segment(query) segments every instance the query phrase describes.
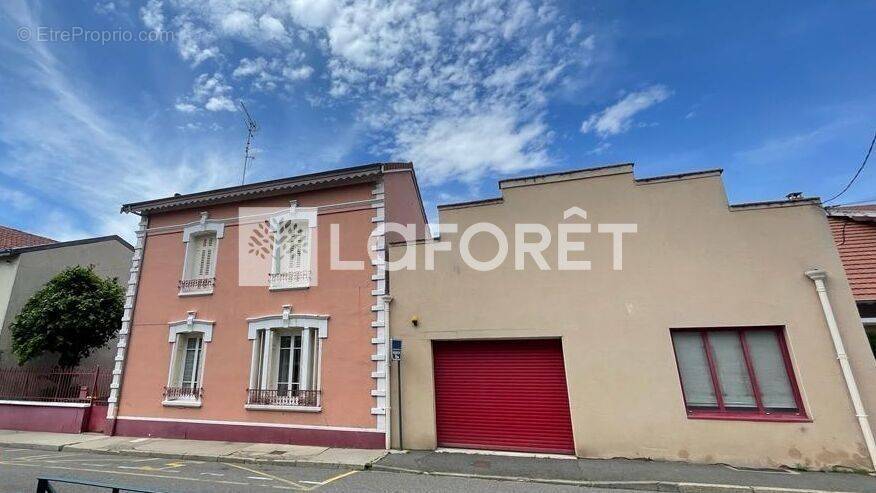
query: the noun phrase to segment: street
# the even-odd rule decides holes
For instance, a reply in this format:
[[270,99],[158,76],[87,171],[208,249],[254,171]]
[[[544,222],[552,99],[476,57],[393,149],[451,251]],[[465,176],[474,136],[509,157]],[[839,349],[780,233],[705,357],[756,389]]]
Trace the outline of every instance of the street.
[[[38,477],[81,480],[165,492],[233,492],[246,491],[263,492],[283,490],[293,491],[350,492],[482,492],[581,492],[581,487],[538,484],[375,471],[356,471],[340,469],[190,461],[169,459],[128,457],[98,454],[65,452],[50,452],[26,449],[0,448],[0,493],[16,493],[34,491]],[[60,484],[54,486],[57,493],[95,491],[106,491],[83,486]],[[588,493],[612,492],[620,493],[624,490],[588,489]]]

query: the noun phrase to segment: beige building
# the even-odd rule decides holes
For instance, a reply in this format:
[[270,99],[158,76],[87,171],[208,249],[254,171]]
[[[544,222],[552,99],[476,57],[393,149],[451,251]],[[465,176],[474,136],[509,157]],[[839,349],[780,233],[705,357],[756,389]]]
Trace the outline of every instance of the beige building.
[[[402,341],[401,361],[392,365],[393,446],[411,449],[453,447],[567,453],[594,458],[622,457],[764,466],[873,468],[871,420],[855,416],[876,409],[876,367],[822,208],[817,199],[728,205],[719,170],[636,180],[631,164],[500,181],[500,198],[439,207],[441,227],[457,224],[457,233],[444,233],[435,241],[392,245],[389,259],[416,258],[417,269],[392,272],[391,338]],[[477,223],[495,224],[473,234],[468,227]],[[427,269],[429,257],[434,256],[434,270]],[[495,258],[497,269],[484,263]]]
[[[27,243],[0,244],[0,367],[17,367],[17,360],[11,350],[12,342],[11,325],[30,298],[55,276],[65,269],[74,266],[93,266],[95,274],[104,278],[116,278],[120,284],[127,279],[134,247],[116,235],[63,242],[56,242],[21,232],[17,232],[20,238],[24,235],[38,240]],[[115,338],[103,348],[97,349],[80,363],[80,367],[89,368],[99,365],[108,371],[113,365]],[[31,368],[44,368],[57,364],[58,356],[54,354],[45,354],[25,364]],[[0,227],[6,231],[10,229]]]

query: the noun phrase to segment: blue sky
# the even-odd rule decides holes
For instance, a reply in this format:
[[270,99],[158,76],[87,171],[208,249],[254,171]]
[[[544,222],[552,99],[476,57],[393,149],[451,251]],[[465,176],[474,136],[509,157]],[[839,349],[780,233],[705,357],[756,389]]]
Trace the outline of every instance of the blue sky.
[[[192,0],[21,2],[0,3],[0,223],[64,240],[109,233],[131,237],[136,219],[117,214],[121,203],[239,184],[245,131],[234,103],[243,99],[263,128],[255,137],[256,157],[248,182],[379,161],[414,161],[428,211],[434,220],[435,204],[495,196],[497,178],[633,161],[638,177],[722,167],[731,202],[777,199],[794,190],[827,198],[842,188],[860,163],[876,127],[875,2],[683,2],[462,0],[451,2],[352,0]],[[74,29],[130,33],[134,40],[48,40],[48,30],[74,33]],[[840,202],[876,200],[876,165],[869,167]],[[141,31],[164,41],[138,41]]]

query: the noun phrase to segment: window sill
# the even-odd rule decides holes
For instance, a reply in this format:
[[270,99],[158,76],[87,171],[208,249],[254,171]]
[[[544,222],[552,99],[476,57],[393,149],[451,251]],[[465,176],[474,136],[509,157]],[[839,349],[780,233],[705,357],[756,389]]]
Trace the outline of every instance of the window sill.
[[741,421],[764,422],[812,422],[812,419],[803,414],[789,414],[785,413],[767,414],[762,414],[738,412],[719,412],[695,411],[693,412],[687,412],[688,419],[718,420]]
[[244,409],[255,411],[269,411],[292,412],[297,412],[318,413],[322,411],[322,406],[282,406],[270,405],[250,404],[246,404]]
[[170,401],[166,400],[162,401],[162,405],[166,407],[174,407],[195,408],[199,408],[203,405],[200,400],[189,400],[181,399],[179,400],[172,400]]
[[308,289],[311,285],[300,285],[298,286],[269,286],[269,291],[280,291],[301,290]]
[[213,290],[212,289],[205,291],[183,292],[179,292],[178,295],[179,297],[183,297],[206,296],[211,295],[213,294]]

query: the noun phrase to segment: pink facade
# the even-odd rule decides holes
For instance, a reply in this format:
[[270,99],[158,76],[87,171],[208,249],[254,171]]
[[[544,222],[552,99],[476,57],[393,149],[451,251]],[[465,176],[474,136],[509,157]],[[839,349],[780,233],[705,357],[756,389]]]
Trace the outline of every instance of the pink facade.
[[[125,207],[147,218],[135,259],[129,297],[133,306],[130,328],[120,342],[116,371],[124,376],[115,384],[116,407],[110,410],[114,434],[381,448],[385,446],[386,412],[384,313],[387,292],[382,225],[397,213],[426,228],[411,165],[370,165],[370,166],[299,178],[171,198]],[[303,248],[287,250],[278,235],[265,264],[275,265],[255,274],[239,264],[250,252],[248,217],[258,210],[274,211],[255,221],[298,228]],[[331,269],[331,231],[334,224],[340,231],[337,256],[342,261],[361,261],[362,270]],[[240,277],[266,279],[264,285],[249,285]],[[310,276],[304,285],[297,284],[300,276]],[[177,287],[183,279],[194,289]],[[234,196],[244,188],[246,201]],[[293,284],[272,284],[276,278]]]

